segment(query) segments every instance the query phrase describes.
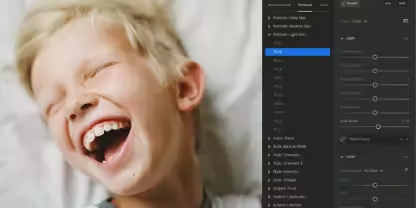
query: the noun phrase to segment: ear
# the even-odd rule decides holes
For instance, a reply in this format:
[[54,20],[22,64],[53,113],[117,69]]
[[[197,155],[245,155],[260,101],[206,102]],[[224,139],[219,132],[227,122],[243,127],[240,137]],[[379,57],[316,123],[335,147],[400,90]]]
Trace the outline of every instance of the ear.
[[177,88],[177,100],[178,108],[182,111],[191,111],[199,105],[202,100],[204,91],[204,74],[203,70],[199,64],[193,61],[185,62],[183,73],[183,77],[177,83],[176,90]]

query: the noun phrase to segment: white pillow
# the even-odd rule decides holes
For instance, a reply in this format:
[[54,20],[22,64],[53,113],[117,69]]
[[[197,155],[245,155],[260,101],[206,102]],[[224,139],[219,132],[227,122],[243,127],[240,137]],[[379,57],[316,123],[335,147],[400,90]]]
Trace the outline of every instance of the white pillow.
[[[208,1],[176,0],[173,10],[177,20],[176,26],[190,55],[205,68],[207,79],[207,97],[202,106],[204,129],[203,145],[200,153],[206,182],[211,190],[218,194],[250,194],[259,195],[261,191],[261,48],[261,0],[212,0]],[[20,88],[13,73],[3,72],[0,76],[0,156],[0,194],[0,203],[5,207],[80,208],[92,201],[102,200],[106,195],[104,189],[79,172],[69,168],[50,140],[46,130],[40,121],[35,107]],[[14,26],[24,7],[23,1],[14,0],[0,6],[0,64],[2,68],[11,62]],[[235,204],[238,197],[226,197],[233,199],[223,203]]]

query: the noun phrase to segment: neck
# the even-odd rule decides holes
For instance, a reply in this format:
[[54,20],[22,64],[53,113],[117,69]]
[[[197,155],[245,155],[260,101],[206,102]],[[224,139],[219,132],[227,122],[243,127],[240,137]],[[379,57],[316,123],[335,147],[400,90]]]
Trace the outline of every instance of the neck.
[[182,154],[181,158],[178,158],[178,161],[183,161],[178,163],[174,171],[156,187],[144,193],[131,196],[114,196],[116,208],[164,208],[168,207],[173,208],[198,208],[201,206],[203,198],[203,188],[199,168],[199,162],[194,150],[194,148],[187,148],[193,150],[187,154]]

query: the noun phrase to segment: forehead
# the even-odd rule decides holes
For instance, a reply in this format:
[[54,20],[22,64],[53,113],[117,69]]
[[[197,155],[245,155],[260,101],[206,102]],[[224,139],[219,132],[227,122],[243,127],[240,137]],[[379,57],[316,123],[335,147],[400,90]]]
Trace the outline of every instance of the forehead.
[[[122,27],[102,18],[90,19],[92,18],[79,18],[68,23],[55,33],[46,39],[39,51],[33,63],[31,76],[34,93],[44,85],[46,85],[49,81],[53,81],[55,77],[60,77],[75,73],[83,65],[100,58],[107,56],[126,53],[133,50]],[[44,77],[48,77],[47,81]]]

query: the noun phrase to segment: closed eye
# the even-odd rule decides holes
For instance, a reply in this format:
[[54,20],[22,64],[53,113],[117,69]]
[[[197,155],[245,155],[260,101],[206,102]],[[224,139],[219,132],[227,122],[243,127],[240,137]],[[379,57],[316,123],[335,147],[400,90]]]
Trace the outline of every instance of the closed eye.
[[103,64],[98,66],[98,67],[95,68],[93,72],[89,74],[88,78],[92,78],[93,77],[99,72],[103,69],[107,68],[116,64],[118,63],[116,62],[107,62]]
[[98,70],[109,67],[116,64],[116,62],[106,62],[105,64],[101,65],[98,67],[97,66],[97,70]]
[[44,116],[47,117],[48,117],[53,107],[53,104],[50,104],[45,108],[44,112]]
[[45,99],[42,106],[45,106],[43,113],[47,117],[54,111],[56,111],[56,107],[61,104],[62,100],[66,96],[66,92],[63,90],[61,86],[55,86],[57,87],[53,88],[52,87],[53,91],[49,91],[50,94],[46,95],[49,97],[45,97]]
[[45,112],[45,117],[47,118],[56,111],[57,104],[58,105],[60,104],[58,103],[51,103],[46,107]]

